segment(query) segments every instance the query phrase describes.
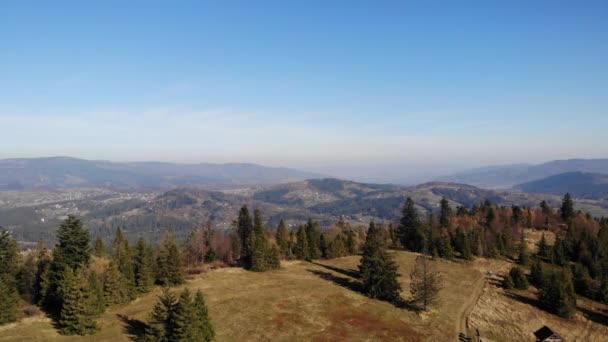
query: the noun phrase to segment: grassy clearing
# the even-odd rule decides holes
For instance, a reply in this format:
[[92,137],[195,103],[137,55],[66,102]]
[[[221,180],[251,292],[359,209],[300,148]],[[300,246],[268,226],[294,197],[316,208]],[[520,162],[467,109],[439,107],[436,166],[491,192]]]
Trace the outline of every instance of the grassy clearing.
[[[200,288],[205,293],[218,341],[249,341],[262,340],[285,341],[334,341],[338,340],[361,341],[422,341],[447,341],[456,339],[457,325],[468,299],[475,291],[474,284],[484,277],[483,272],[497,266],[496,261],[480,259],[471,263],[438,261],[437,268],[444,274],[445,288],[442,292],[443,305],[441,309],[422,314],[395,307],[391,304],[367,298],[356,291],[356,281],[350,277],[352,271],[357,269],[359,257],[347,257],[315,263],[301,262],[284,262],[281,270],[264,273],[255,273],[236,268],[219,269],[191,278],[186,285],[192,289]],[[125,317],[129,318],[132,324],[145,320],[156,299],[159,289],[129,304],[113,308],[98,319],[101,330],[93,337],[68,337],[57,335],[49,320],[39,316],[26,319],[16,324],[0,328],[0,341],[129,341]],[[413,265],[416,254],[405,252],[395,252],[396,258],[400,268],[404,299],[409,296],[409,273]]]

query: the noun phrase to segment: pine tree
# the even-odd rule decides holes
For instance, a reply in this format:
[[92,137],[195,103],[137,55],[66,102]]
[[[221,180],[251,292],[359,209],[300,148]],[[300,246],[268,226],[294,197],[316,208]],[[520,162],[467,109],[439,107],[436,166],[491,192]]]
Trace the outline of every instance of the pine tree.
[[62,297],[62,305],[57,324],[60,333],[66,335],[87,335],[92,334],[98,329],[94,320],[95,313],[93,308],[89,307],[92,294],[88,292],[88,287],[84,278],[84,272],[79,268],[75,273],[70,267],[66,267],[59,288],[59,292]]
[[253,230],[249,236],[249,240],[248,247],[251,252],[250,261],[251,259],[251,265],[250,270],[260,272],[266,271],[266,270],[279,268],[280,264],[279,262],[278,251],[274,246],[270,246],[265,235],[265,231],[263,226],[261,213],[257,208],[254,212],[254,226]]
[[0,324],[16,321],[17,317],[17,313],[19,298],[16,281],[16,277],[18,272],[19,262],[19,252],[17,244],[8,231],[0,227],[0,315]]
[[575,213],[571,196],[569,193],[566,193],[563,199],[562,204],[560,211],[561,215],[563,221],[567,222],[571,220],[575,215]]
[[517,267],[513,267],[510,271],[508,276],[512,279],[514,287],[518,289],[523,290],[527,289],[529,285],[526,277],[523,270],[521,268]]
[[435,270],[432,262],[426,255],[419,255],[416,259],[414,268],[410,274],[411,281],[410,285],[411,301],[412,305],[422,310],[426,310],[431,306],[435,306],[439,304],[439,293],[442,287],[442,282],[440,274]]
[[185,341],[183,342],[195,341],[193,328],[192,324],[194,312],[192,300],[192,297],[187,287],[180,294],[178,303],[175,305],[175,309],[171,317],[171,324],[173,328],[169,337],[169,341]]
[[124,288],[124,292],[127,296],[123,300],[128,301],[134,299],[136,295],[135,277],[134,273],[132,253],[127,239],[124,236],[121,229],[117,228],[114,240],[112,246],[112,255],[111,260],[118,268],[121,277],[120,282]]
[[145,341],[171,341],[170,338],[172,335],[175,328],[173,322],[173,317],[177,304],[177,298],[171,293],[167,287],[164,287],[161,294],[158,297],[157,302],[153,308],[148,321],[148,325],[145,332]]
[[297,232],[297,239],[294,252],[297,259],[306,260],[311,260],[310,254],[310,250],[308,246],[308,238],[304,226],[300,225]]
[[393,302],[397,302],[402,299],[399,294],[401,287],[397,279],[399,275],[397,272],[398,268],[391,255],[387,253],[381,231],[377,228],[373,222],[370,223],[365,243],[363,248],[363,252],[359,267],[359,272],[362,283],[362,288],[365,294],[372,298]]
[[251,252],[248,245],[249,237],[253,229],[253,224],[252,219],[249,213],[247,206],[243,206],[240,210],[238,217],[237,224],[238,233],[241,244],[240,256],[241,260],[241,264],[245,267],[250,267],[250,260]]
[[440,205],[440,216],[439,220],[440,226],[445,228],[449,227],[449,222],[450,218],[452,215],[452,210],[447,199],[444,196],[441,200]]
[[346,254],[349,255],[356,255],[358,252],[357,242],[355,240],[355,235],[356,235],[355,231],[348,226],[345,230],[344,233],[346,237],[346,240],[344,241],[344,245],[346,249]]
[[90,272],[88,278],[88,293],[90,294],[89,303],[89,307],[94,314],[98,315],[104,312],[106,305],[106,301],[104,292],[103,287],[100,283],[97,274],[93,272]]
[[276,240],[278,247],[279,245],[279,250],[282,257],[285,258],[288,253],[289,245],[289,235],[285,224],[283,220],[284,219],[281,219],[277,228],[276,236]]
[[575,310],[576,306],[576,295],[571,281],[572,277],[570,273],[565,269],[560,272],[555,271],[550,274],[538,292],[538,298],[540,305],[548,311],[563,317],[570,317]]
[[198,290],[195,296],[193,304],[193,317],[192,327],[193,335],[193,341],[211,341],[214,339],[215,333],[212,325],[209,318],[208,312],[202,292]]
[[545,281],[545,276],[543,268],[540,260],[536,259],[531,268],[531,272],[530,277],[531,283],[537,287],[537,288],[542,287]]
[[162,240],[156,263],[157,269],[156,279],[158,283],[165,286],[170,286],[182,284],[184,280],[183,272],[181,266],[182,261],[179,249],[172,233],[167,233]]
[[133,266],[135,282],[135,288],[138,293],[145,293],[150,290],[154,282],[152,251],[144,239],[140,236],[135,247]]
[[93,255],[97,257],[101,258],[105,256],[105,250],[104,245],[102,239],[98,236],[97,235],[95,242],[93,251]]
[[549,254],[549,247],[546,240],[544,233],[543,233],[540,240],[538,244],[537,256],[541,258],[548,259],[550,255]]
[[58,242],[53,250],[52,255],[53,255],[48,277],[48,285],[46,289],[46,294],[44,298],[44,305],[50,312],[55,313],[61,310],[63,299],[58,293],[58,289],[67,268],[71,269],[73,272],[80,268],[88,266],[91,256],[90,238],[89,233],[84,227],[82,221],[73,215],[69,215],[67,219],[61,224],[57,232],[57,238]]
[[120,272],[119,268],[116,262],[113,259],[109,264],[105,274],[105,279],[103,288],[104,292],[105,301],[106,305],[121,304],[129,302],[130,296],[128,286],[125,278]]
[[518,264],[523,265],[527,265],[529,262],[529,257],[527,249],[527,244],[525,239],[525,235],[522,229],[519,247],[518,260]]
[[317,226],[317,223],[309,219],[305,227],[306,234],[308,241],[309,255],[311,259],[318,259],[320,256],[319,241],[320,237],[320,233]]
[[402,212],[402,216],[398,230],[402,246],[410,251],[420,252],[426,247],[426,236],[416,210],[415,205],[412,199],[408,197],[405,202]]

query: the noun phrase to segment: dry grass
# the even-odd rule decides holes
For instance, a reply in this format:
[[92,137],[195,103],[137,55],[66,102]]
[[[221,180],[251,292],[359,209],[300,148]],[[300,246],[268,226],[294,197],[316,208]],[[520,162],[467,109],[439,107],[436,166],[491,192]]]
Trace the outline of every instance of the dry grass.
[[[385,302],[370,299],[351,289],[354,279],[349,276],[349,270],[357,270],[358,257],[345,257],[315,264],[306,262],[285,262],[281,270],[264,273],[255,273],[236,268],[219,269],[193,277],[186,285],[192,289],[201,289],[205,294],[218,341],[259,341],[263,340],[282,341],[421,341],[446,341],[455,340],[458,323],[477,284],[484,276],[482,272],[498,267],[497,261],[480,259],[471,263],[438,261],[437,266],[444,276],[445,288],[442,293],[443,307],[421,315]],[[125,316],[131,319],[145,321],[156,299],[159,289],[129,304],[113,308],[99,318],[100,331],[92,337],[66,337],[58,335],[49,321],[41,316],[26,319],[19,323],[0,328],[0,341],[129,341],[125,323],[117,315]],[[396,259],[400,267],[404,299],[408,297],[409,274],[417,254],[396,251]]]
[[533,332],[545,325],[547,325],[554,329],[569,341],[606,341],[608,337],[608,308],[604,305],[579,297],[577,303],[579,310],[572,319],[564,319],[539,309],[536,298],[536,291],[533,287],[526,291],[506,291],[498,286],[499,277],[494,277],[493,281],[485,287],[482,295],[470,316],[471,325],[479,329],[484,341],[530,341],[534,339]]

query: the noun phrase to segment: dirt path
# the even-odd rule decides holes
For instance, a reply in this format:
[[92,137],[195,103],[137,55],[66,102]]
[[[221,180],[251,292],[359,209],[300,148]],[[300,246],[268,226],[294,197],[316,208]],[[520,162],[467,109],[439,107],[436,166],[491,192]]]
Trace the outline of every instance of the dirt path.
[[479,298],[483,293],[486,282],[485,276],[483,276],[474,283],[474,289],[467,301],[461,308],[458,314],[458,318],[456,322],[455,333],[456,340],[460,341],[459,333],[463,333],[470,337],[475,336],[469,333],[474,333],[474,329],[467,329],[466,323],[468,316],[475,306]]

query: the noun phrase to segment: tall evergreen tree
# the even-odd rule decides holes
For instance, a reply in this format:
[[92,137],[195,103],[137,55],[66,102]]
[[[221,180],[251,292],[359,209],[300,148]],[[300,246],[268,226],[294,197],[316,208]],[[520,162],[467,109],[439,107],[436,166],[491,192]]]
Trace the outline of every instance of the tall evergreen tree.
[[529,255],[527,249],[527,244],[525,239],[525,235],[522,229],[521,234],[519,248],[518,259],[518,263],[521,265],[527,265],[529,262]]
[[101,258],[105,256],[105,248],[103,242],[103,240],[98,236],[97,236],[94,244],[93,253],[94,256]]
[[45,307],[50,311],[54,313],[61,311],[61,307],[63,302],[62,297],[58,295],[58,289],[68,268],[74,272],[78,269],[88,266],[91,256],[90,238],[89,233],[84,227],[82,221],[73,215],[69,215],[60,226],[57,232],[57,238],[58,242],[52,252],[52,261],[50,266],[48,286],[46,290],[45,303]]
[[416,259],[414,268],[410,274],[411,282],[410,284],[411,302],[414,306],[422,310],[427,310],[429,306],[438,305],[439,303],[439,293],[442,287],[441,275],[435,270],[432,262],[426,255],[419,255]]
[[253,229],[253,224],[252,219],[249,213],[247,206],[244,206],[240,209],[237,221],[237,227],[239,238],[241,242],[241,248],[240,253],[241,263],[246,267],[250,266],[251,261],[250,260],[251,252],[248,245],[249,237]]
[[281,256],[285,258],[288,253],[289,245],[289,234],[283,219],[281,219],[277,228],[276,236],[276,240]]
[[401,287],[397,279],[398,275],[398,268],[391,255],[387,253],[382,232],[377,228],[373,222],[370,223],[365,243],[363,248],[363,252],[359,267],[359,272],[362,283],[362,288],[365,294],[372,298],[394,302],[401,301],[400,293]]
[[17,287],[22,299],[31,304],[35,303],[35,293],[36,273],[37,269],[36,254],[35,252],[30,252],[26,254],[26,255],[24,260],[20,266],[16,278]]
[[309,255],[311,259],[318,259],[320,256],[320,251],[319,247],[320,239],[320,234],[317,223],[312,221],[312,219],[309,219],[305,227],[306,234],[308,241]]
[[567,270],[562,270],[561,272],[555,271],[550,274],[547,279],[538,291],[538,299],[540,304],[548,311],[563,317],[570,317],[576,309],[576,297],[573,285],[571,281],[572,277]]
[[46,302],[47,293],[50,283],[51,255],[49,251],[43,243],[39,243],[37,247],[37,265],[36,269],[35,290],[35,304],[41,305]]
[[163,239],[161,243],[160,248],[156,262],[157,269],[156,270],[156,279],[159,284],[166,286],[170,286],[182,284],[184,281],[183,271],[181,266],[182,262],[180,251],[174,236],[171,232],[168,232]]
[[193,308],[193,320],[192,324],[193,336],[193,341],[204,341],[206,342],[214,340],[215,333],[208,314],[208,310],[202,293],[199,289],[194,297]]
[[543,233],[540,240],[538,244],[537,255],[538,257],[542,258],[547,259],[550,257],[549,248],[545,236],[545,234]]
[[306,260],[311,260],[310,251],[308,244],[308,238],[304,226],[300,225],[297,232],[297,238],[295,246],[295,250],[294,252],[297,259]]
[[562,219],[566,222],[570,221],[575,215],[574,207],[573,205],[573,201],[570,194],[566,193],[563,199],[560,211]]
[[15,282],[18,271],[19,263],[19,252],[17,244],[8,231],[0,227],[0,310],[0,324],[16,321],[17,317],[17,311],[19,298],[16,281]]
[[84,277],[84,271],[78,268],[75,272],[69,267],[65,267],[62,279],[59,289],[62,299],[62,306],[57,324],[60,333],[66,335],[89,335],[94,333],[98,329],[94,320],[95,314],[95,310],[91,305],[91,299],[93,296]]
[[121,273],[117,264],[113,259],[109,264],[105,274],[105,279],[103,288],[104,292],[105,301],[106,305],[119,304],[126,303],[130,301],[130,294],[129,287],[125,278]]
[[145,341],[157,341],[166,342],[171,341],[171,337],[175,328],[173,321],[173,317],[177,304],[177,298],[170,292],[169,288],[164,287],[161,294],[158,297],[157,302],[153,308],[148,320],[148,325],[145,332]]
[[196,341],[194,338],[194,333],[192,324],[194,311],[193,308],[192,297],[188,288],[186,288],[180,293],[179,300],[171,317],[171,323],[173,327],[170,338],[170,341],[184,341],[182,342]]
[[450,218],[452,215],[452,210],[447,199],[444,196],[441,200],[440,205],[440,216],[439,220],[440,226],[446,228],[449,226],[449,222]]
[[135,277],[134,272],[132,252],[128,241],[124,236],[121,229],[117,228],[114,240],[112,246],[112,256],[111,261],[117,266],[121,279],[119,281],[124,289],[126,296],[124,299],[127,301],[135,298],[136,294]]
[[265,235],[265,232],[260,211],[256,209],[254,212],[254,226],[253,230],[249,236],[249,241],[248,245],[251,252],[251,261],[250,270],[261,272],[271,269],[275,269],[279,267],[278,252],[274,246],[270,246]]
[[149,291],[154,283],[153,260],[153,253],[151,248],[141,236],[136,243],[133,262],[133,266],[135,282],[135,288],[138,293],[145,293]]
[[417,252],[423,251],[426,245],[426,236],[416,210],[414,202],[409,196],[405,202],[402,212],[402,216],[398,230],[402,246],[407,249]]

